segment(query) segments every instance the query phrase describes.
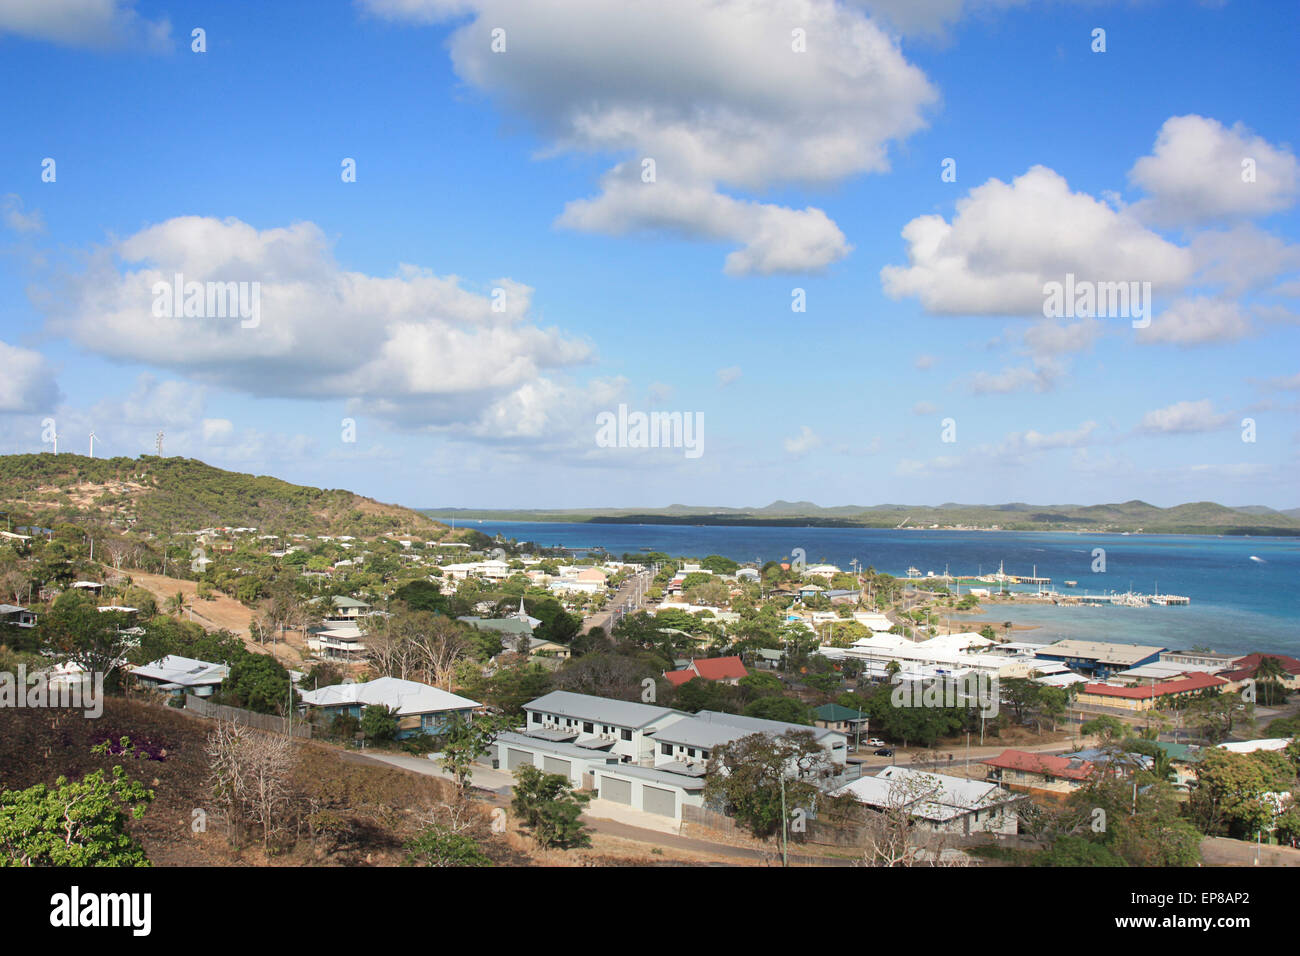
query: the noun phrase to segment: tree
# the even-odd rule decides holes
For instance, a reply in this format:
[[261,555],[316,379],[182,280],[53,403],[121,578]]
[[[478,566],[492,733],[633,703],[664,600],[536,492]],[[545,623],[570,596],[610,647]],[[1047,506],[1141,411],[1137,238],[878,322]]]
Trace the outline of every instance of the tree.
[[293,688],[289,672],[279,661],[270,655],[245,651],[237,656],[231,664],[229,672],[221,685],[219,694],[221,703],[266,714],[284,714],[297,703],[298,694]]
[[76,662],[92,674],[103,675],[106,686],[115,687],[118,680],[118,669],[127,659],[130,639],[121,633],[130,623],[125,614],[118,612],[100,613],[90,600],[64,600],[65,595],[60,595],[51,610],[40,619],[37,628],[42,646],[63,659]]
[[513,721],[498,716],[482,715],[468,722],[457,716],[445,736],[440,764],[445,771],[452,774],[459,789],[463,791],[468,787],[472,776],[472,767],[477,760],[490,752],[492,742],[500,731],[507,729]]
[[72,867],[101,866],[150,866],[141,845],[128,833],[127,821],[142,815],[155,794],[137,781],[130,780],[122,766],[115,766],[107,779],[102,768],[87,775],[80,782],[70,783],[65,776],[58,777],[52,789],[41,783],[23,791],[0,791],[0,866],[63,866]]
[[591,795],[574,792],[565,775],[544,773],[531,765],[523,765],[515,771],[516,782],[511,806],[523,826],[531,832],[541,847],[566,849],[590,845],[590,834],[580,818],[583,807],[590,801]]
[[385,705],[369,705],[362,710],[360,728],[365,737],[374,742],[385,743],[394,740],[399,728],[399,723],[395,711]]
[[1109,715],[1102,715],[1081,724],[1080,731],[1084,736],[1096,736],[1106,743],[1110,743],[1122,739],[1128,728],[1118,719]]
[[261,830],[263,849],[268,850],[272,839],[282,829],[292,798],[290,782],[297,758],[292,740],[285,736],[259,732],[237,722],[218,721],[216,728],[209,734],[205,750],[209,760],[209,786],[214,800],[223,813],[230,837],[238,840],[251,822]]
[[809,805],[820,791],[818,785],[836,772],[828,752],[817,743],[811,731],[793,731],[780,736],[761,733],[746,736],[714,748],[709,761],[704,796],[706,803],[720,805],[757,838],[765,840],[782,828],[782,803],[788,813],[796,807]]
[[797,698],[781,696],[771,696],[755,700],[744,709],[745,716],[811,726],[813,722],[813,714],[810,708]]
[[465,834],[452,832],[438,825],[432,825],[405,844],[407,855],[403,862],[404,866],[451,867],[488,867],[494,864],[472,838]]
[[1279,808],[1274,794],[1291,789],[1295,773],[1282,754],[1260,752],[1241,754],[1214,748],[1207,749],[1197,767],[1198,785],[1192,792],[1189,805],[1192,820],[1204,834],[1249,837],[1258,831],[1271,829]]

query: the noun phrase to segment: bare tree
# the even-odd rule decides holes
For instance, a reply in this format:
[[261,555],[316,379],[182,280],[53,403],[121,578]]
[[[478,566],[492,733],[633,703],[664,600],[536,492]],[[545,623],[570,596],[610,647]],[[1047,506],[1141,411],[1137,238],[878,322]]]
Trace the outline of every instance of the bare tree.
[[942,783],[919,776],[891,781],[884,805],[866,811],[862,828],[865,847],[863,856],[855,865],[873,867],[957,867],[970,865],[970,858],[952,847],[948,835],[940,831],[927,829],[914,820],[915,812],[921,805],[935,800],[942,791]]
[[261,828],[263,849],[267,851],[273,836],[283,829],[292,799],[290,776],[297,762],[297,755],[291,738],[255,731],[237,722],[219,721],[216,727],[209,735],[206,750],[210,765],[209,781],[211,792],[227,822],[228,833],[234,838],[243,833],[251,822]]

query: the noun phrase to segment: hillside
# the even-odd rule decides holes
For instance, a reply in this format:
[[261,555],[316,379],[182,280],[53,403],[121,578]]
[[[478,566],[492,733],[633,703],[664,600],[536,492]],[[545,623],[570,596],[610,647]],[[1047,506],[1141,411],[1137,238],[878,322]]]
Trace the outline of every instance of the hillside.
[[495,510],[453,509],[425,509],[425,513],[443,520],[554,521],[605,523],[659,523],[664,524],[896,528],[905,521],[908,528],[954,527],[1024,531],[1070,531],[1300,536],[1300,514],[1264,508],[1232,508],[1211,502],[1195,502],[1164,508],[1136,500],[1122,503],[1090,505],[1033,505],[1020,502],[997,505],[973,505],[949,503],[938,506],[877,505],[821,507],[811,503],[778,501],[761,508],[696,507],[677,505],[656,509]]
[[0,509],[10,513],[12,525],[31,523],[47,526],[62,520],[93,520],[150,533],[215,526],[254,527],[267,533],[345,534],[368,536],[386,532],[435,532],[441,526],[418,512],[366,498],[344,490],[328,490],[292,484],[275,478],[226,471],[192,459],[150,456],[99,459],[65,453],[57,455],[43,453],[0,456]]

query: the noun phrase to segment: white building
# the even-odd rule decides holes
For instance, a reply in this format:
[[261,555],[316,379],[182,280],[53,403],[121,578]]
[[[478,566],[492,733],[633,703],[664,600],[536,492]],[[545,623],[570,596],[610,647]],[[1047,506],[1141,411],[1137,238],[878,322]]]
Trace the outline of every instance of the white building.
[[989,782],[915,770],[899,766],[889,766],[873,777],[862,777],[833,792],[832,796],[850,795],[865,805],[881,811],[906,809],[916,828],[936,832],[968,834],[980,832],[1014,834],[1018,832],[1018,816],[1015,806],[1020,798],[1010,791]]

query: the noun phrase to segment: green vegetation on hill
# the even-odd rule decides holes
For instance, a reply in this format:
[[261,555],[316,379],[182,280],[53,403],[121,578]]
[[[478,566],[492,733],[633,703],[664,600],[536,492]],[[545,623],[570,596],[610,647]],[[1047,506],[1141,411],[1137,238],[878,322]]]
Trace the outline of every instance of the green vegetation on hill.
[[443,520],[552,521],[603,523],[896,528],[956,527],[1024,531],[1142,532],[1150,533],[1211,534],[1300,535],[1300,516],[1261,507],[1231,508],[1211,502],[1198,502],[1163,508],[1136,500],[1123,503],[1090,505],[1036,505],[1017,503],[998,505],[970,505],[947,503],[937,506],[882,505],[821,507],[811,503],[778,501],[761,508],[717,508],[674,505],[660,509],[491,510],[458,509],[425,509],[423,513]]
[[88,516],[134,530],[160,532],[216,526],[255,527],[267,533],[346,534],[369,536],[392,531],[432,532],[438,525],[419,512],[374,501],[343,490],[327,490],[293,484],[274,478],[226,471],[192,459],[150,456],[97,459],[67,453],[0,456],[0,509],[10,513],[13,525],[27,521],[44,526]]

